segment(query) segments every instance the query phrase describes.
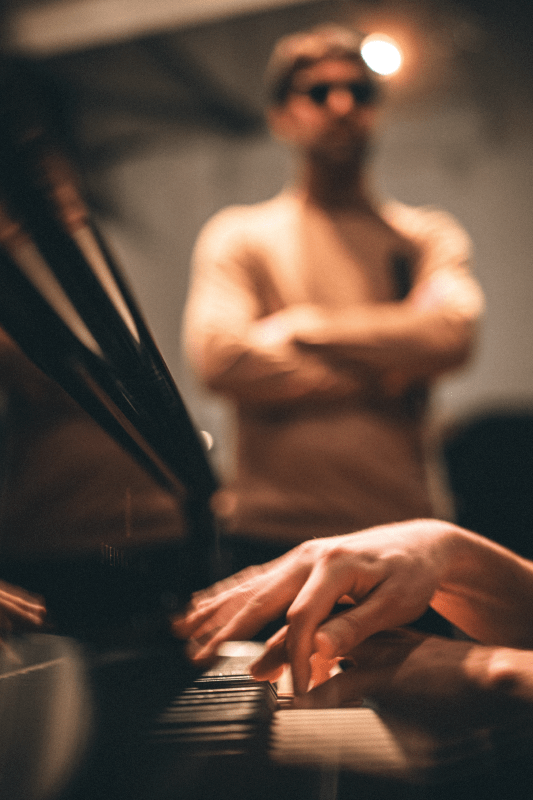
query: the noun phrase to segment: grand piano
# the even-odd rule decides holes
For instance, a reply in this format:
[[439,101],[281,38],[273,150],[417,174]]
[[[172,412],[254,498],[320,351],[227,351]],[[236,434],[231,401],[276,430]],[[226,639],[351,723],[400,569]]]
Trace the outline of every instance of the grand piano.
[[77,177],[51,127],[47,112],[16,63],[2,70],[0,117],[0,579],[46,598],[49,628],[6,636],[0,654],[0,797],[9,800],[231,800],[372,798],[519,797],[520,791],[509,772],[524,778],[530,739],[511,730],[472,729],[454,736],[453,725],[444,725],[446,736],[435,736],[368,708],[301,712],[285,709],[273,685],[251,681],[245,669],[251,645],[237,642],[210,671],[201,673],[188,663],[183,644],[171,635],[169,618],[186,605],[191,593],[217,579],[217,530],[209,502],[218,484],[198,434],[125,279],[91,220]]

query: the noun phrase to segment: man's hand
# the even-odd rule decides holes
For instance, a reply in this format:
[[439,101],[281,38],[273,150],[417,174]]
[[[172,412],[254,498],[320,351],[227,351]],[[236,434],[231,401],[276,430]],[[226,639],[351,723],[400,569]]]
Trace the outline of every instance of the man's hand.
[[[260,567],[251,568],[195,596],[186,615],[174,622],[176,635],[191,639],[191,657],[199,663],[207,662],[213,657],[219,644],[226,640],[250,638],[266,624],[286,612],[287,628],[270,640],[257,671],[275,673],[285,662],[291,665],[295,694],[300,695],[307,691],[311,675],[311,658],[317,651],[324,660],[342,657],[372,634],[409,623],[421,616],[428,606],[445,571],[447,554],[446,523],[428,520],[376,527],[365,532],[308,541],[278,559]],[[340,613],[331,616],[338,601],[351,604]]]

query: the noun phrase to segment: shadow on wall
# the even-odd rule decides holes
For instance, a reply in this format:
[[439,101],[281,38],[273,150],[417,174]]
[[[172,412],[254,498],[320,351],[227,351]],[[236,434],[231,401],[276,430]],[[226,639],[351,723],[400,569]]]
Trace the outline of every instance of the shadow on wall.
[[527,558],[533,558],[533,409],[514,412],[495,411],[483,413],[456,426],[444,437],[443,456],[448,472],[449,485],[455,497],[456,509],[456,521],[459,525],[482,534],[514,550]]

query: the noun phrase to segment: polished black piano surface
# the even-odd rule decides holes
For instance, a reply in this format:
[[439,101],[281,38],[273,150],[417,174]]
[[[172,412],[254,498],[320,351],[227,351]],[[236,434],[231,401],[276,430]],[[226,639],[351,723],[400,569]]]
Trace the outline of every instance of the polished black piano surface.
[[0,135],[0,579],[45,597],[51,626],[41,632],[7,635],[0,650],[0,798],[8,800],[230,800],[373,798],[518,797],[520,792],[510,775],[526,778],[523,763],[531,738],[511,734],[499,750],[492,731],[483,730],[439,739],[368,708],[299,712],[280,707],[274,686],[254,683],[246,674],[246,657],[235,650],[202,675],[187,662],[183,645],[170,634],[169,617],[185,605],[192,592],[217,578],[217,534],[209,503],[217,483],[196,430],[124,278],[94,226],[71,166],[48,126],[47,111],[14,65],[1,72]]

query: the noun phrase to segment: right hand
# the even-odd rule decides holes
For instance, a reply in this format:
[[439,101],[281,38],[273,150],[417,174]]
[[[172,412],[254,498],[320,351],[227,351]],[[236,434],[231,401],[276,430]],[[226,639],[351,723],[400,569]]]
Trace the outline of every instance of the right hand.
[[[300,695],[307,691],[311,674],[311,657],[317,652],[326,660],[342,657],[373,633],[411,623],[426,610],[445,572],[447,564],[447,534],[453,526],[434,520],[419,520],[373,528],[364,532],[307,541],[280,558],[259,567],[252,567],[194,596],[186,615],[174,621],[176,634],[194,640],[193,661],[207,664],[223,641],[250,638],[266,624],[286,612],[287,626],[269,641],[265,654],[255,665],[254,674],[275,674],[283,663],[290,663],[295,694]],[[344,612],[330,616],[338,601],[352,603]]]

